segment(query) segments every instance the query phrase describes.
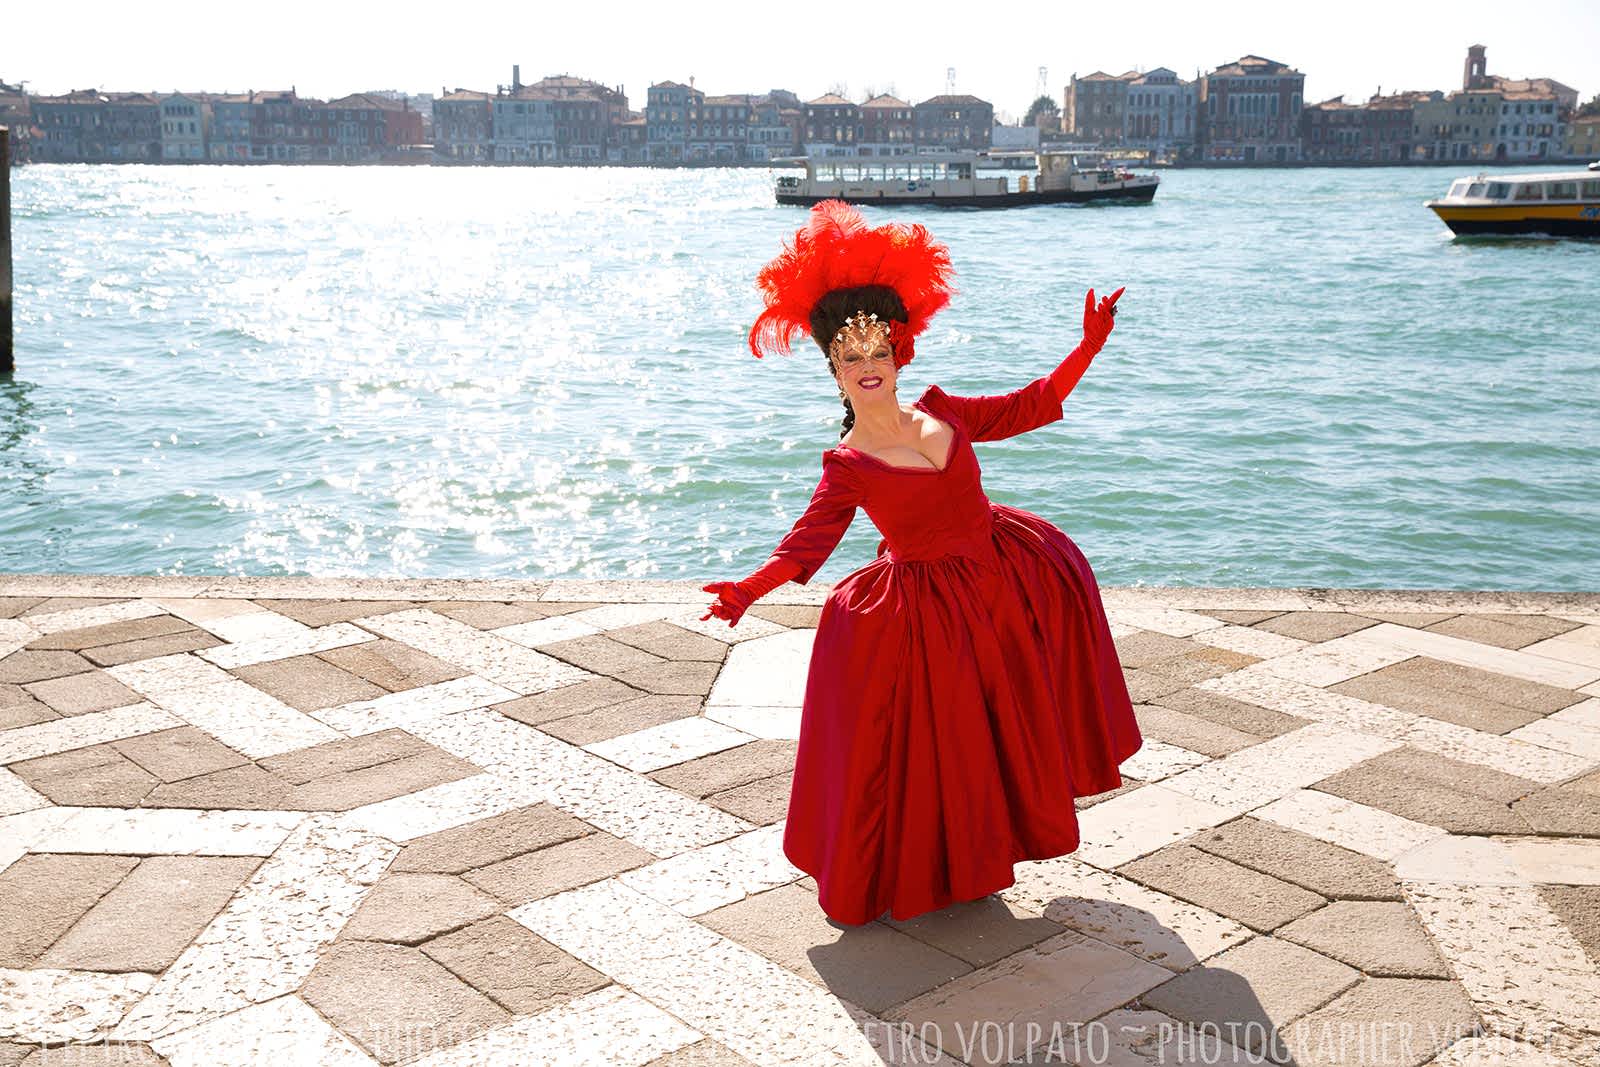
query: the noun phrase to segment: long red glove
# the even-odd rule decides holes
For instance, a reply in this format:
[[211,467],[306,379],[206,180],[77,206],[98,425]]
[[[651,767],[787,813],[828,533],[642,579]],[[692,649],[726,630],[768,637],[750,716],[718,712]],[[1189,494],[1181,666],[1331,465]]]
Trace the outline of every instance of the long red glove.
[[707,592],[715,594],[717,598],[710,606],[706,615],[701,616],[702,621],[714,616],[727,620],[730,628],[736,624],[753,601],[801,573],[802,566],[789,558],[773,557],[744,580],[737,582],[714,582],[702,587]]
[[1087,369],[1094,356],[1100,351],[1114,326],[1115,306],[1126,287],[1122,287],[1109,297],[1103,297],[1096,306],[1094,291],[1091,287],[1086,295],[1083,325],[1083,338],[1079,344],[1049,376],[1057,400],[1064,400]]

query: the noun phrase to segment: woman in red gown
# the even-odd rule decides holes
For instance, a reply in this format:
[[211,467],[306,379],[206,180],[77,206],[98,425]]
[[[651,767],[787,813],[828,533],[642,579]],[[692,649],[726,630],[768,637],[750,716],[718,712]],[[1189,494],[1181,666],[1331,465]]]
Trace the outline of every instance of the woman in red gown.
[[1094,575],[1084,555],[1065,534],[1041,516],[987,499],[972,443],[1010,438],[1062,418],[1062,403],[1112,329],[1117,297],[1086,298],[1083,341],[1054,371],[1004,395],[962,397],[930,384],[909,406],[895,398],[896,374],[914,354],[912,339],[950,298],[948,252],[919,225],[867,228],[856,210],[840,201],[827,201],[758,279],[768,305],[751,332],[751,349],[786,351],[794,333],[809,333],[827,356],[846,409],[840,446],[822,452],[822,476],[807,508],[762,567],[741,582],[713,582],[709,612],[734,626],[753,600],[786,581],[809,582],[863,507],[883,537],[877,558],[836,582],[822,607],[810,661],[783,847],[789,862],[816,877],[823,912],[840,924],[859,925],[886,913],[898,920],[992,893],[1014,883],[1013,863],[1068,854],[1080,845],[1073,799],[1121,786],[1119,767],[1142,743]]

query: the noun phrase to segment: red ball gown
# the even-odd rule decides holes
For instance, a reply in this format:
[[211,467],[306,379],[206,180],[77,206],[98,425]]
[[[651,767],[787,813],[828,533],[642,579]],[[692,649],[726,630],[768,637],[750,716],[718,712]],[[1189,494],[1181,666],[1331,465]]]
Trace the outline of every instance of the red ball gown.
[[952,428],[949,456],[940,469],[892,465],[845,445],[822,452],[822,477],[804,514],[774,552],[803,568],[796,581],[805,585],[837,545],[861,507],[883,535],[877,558],[835,583],[822,608],[811,656],[783,847],[789,862],[816,877],[822,910],[838,923],[858,925],[888,914],[901,920],[1013,885],[1015,862],[1059,856],[1079,847],[1074,798],[1120,787],[1119,766],[1142,742],[1094,574],[1080,550],[1062,531],[1038,515],[987,498],[972,443],[1008,438],[1061,419],[1062,405],[1045,376],[1007,395],[959,397],[931,384],[913,405]]

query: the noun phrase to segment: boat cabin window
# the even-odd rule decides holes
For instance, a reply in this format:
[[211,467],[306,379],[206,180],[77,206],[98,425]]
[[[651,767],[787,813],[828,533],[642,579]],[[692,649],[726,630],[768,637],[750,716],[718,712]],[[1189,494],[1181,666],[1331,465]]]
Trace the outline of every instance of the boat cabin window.
[[1485,196],[1486,187],[1486,183],[1480,182],[1471,183],[1465,195],[1474,198],[1480,198]]
[[1543,186],[1539,183],[1523,183],[1518,186],[1515,196],[1516,200],[1522,201],[1543,199]]
[[1577,199],[1577,182],[1554,182],[1547,187],[1547,198],[1553,200],[1572,200]]
[[1583,199],[1600,199],[1600,180],[1590,180],[1583,183]]
[[1487,196],[1491,199],[1504,199],[1508,197],[1511,187],[1509,183],[1501,182],[1492,182],[1488,184]]
[[1453,183],[1449,191],[1448,196],[1452,198],[1459,198],[1466,195],[1466,191],[1470,183],[1468,180],[1462,179]]

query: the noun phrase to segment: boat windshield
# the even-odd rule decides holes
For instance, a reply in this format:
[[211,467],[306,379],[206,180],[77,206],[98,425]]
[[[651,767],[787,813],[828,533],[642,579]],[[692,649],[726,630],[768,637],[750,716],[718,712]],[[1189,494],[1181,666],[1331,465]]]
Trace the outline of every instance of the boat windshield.
[[814,173],[816,180],[849,182],[872,181],[937,181],[971,177],[971,165],[967,163],[925,162],[909,159],[905,161],[867,163],[848,161],[822,162],[815,165]]
[[1465,194],[1467,197],[1476,198],[1485,197],[1486,183],[1482,182],[1473,182],[1469,186]]
[[1508,197],[1511,187],[1509,183],[1501,182],[1491,182],[1488,186],[1487,197],[1493,199],[1504,199]]
[[1462,179],[1454,182],[1451,187],[1447,195],[1451,198],[1460,198],[1465,196],[1470,183],[1468,179]]

